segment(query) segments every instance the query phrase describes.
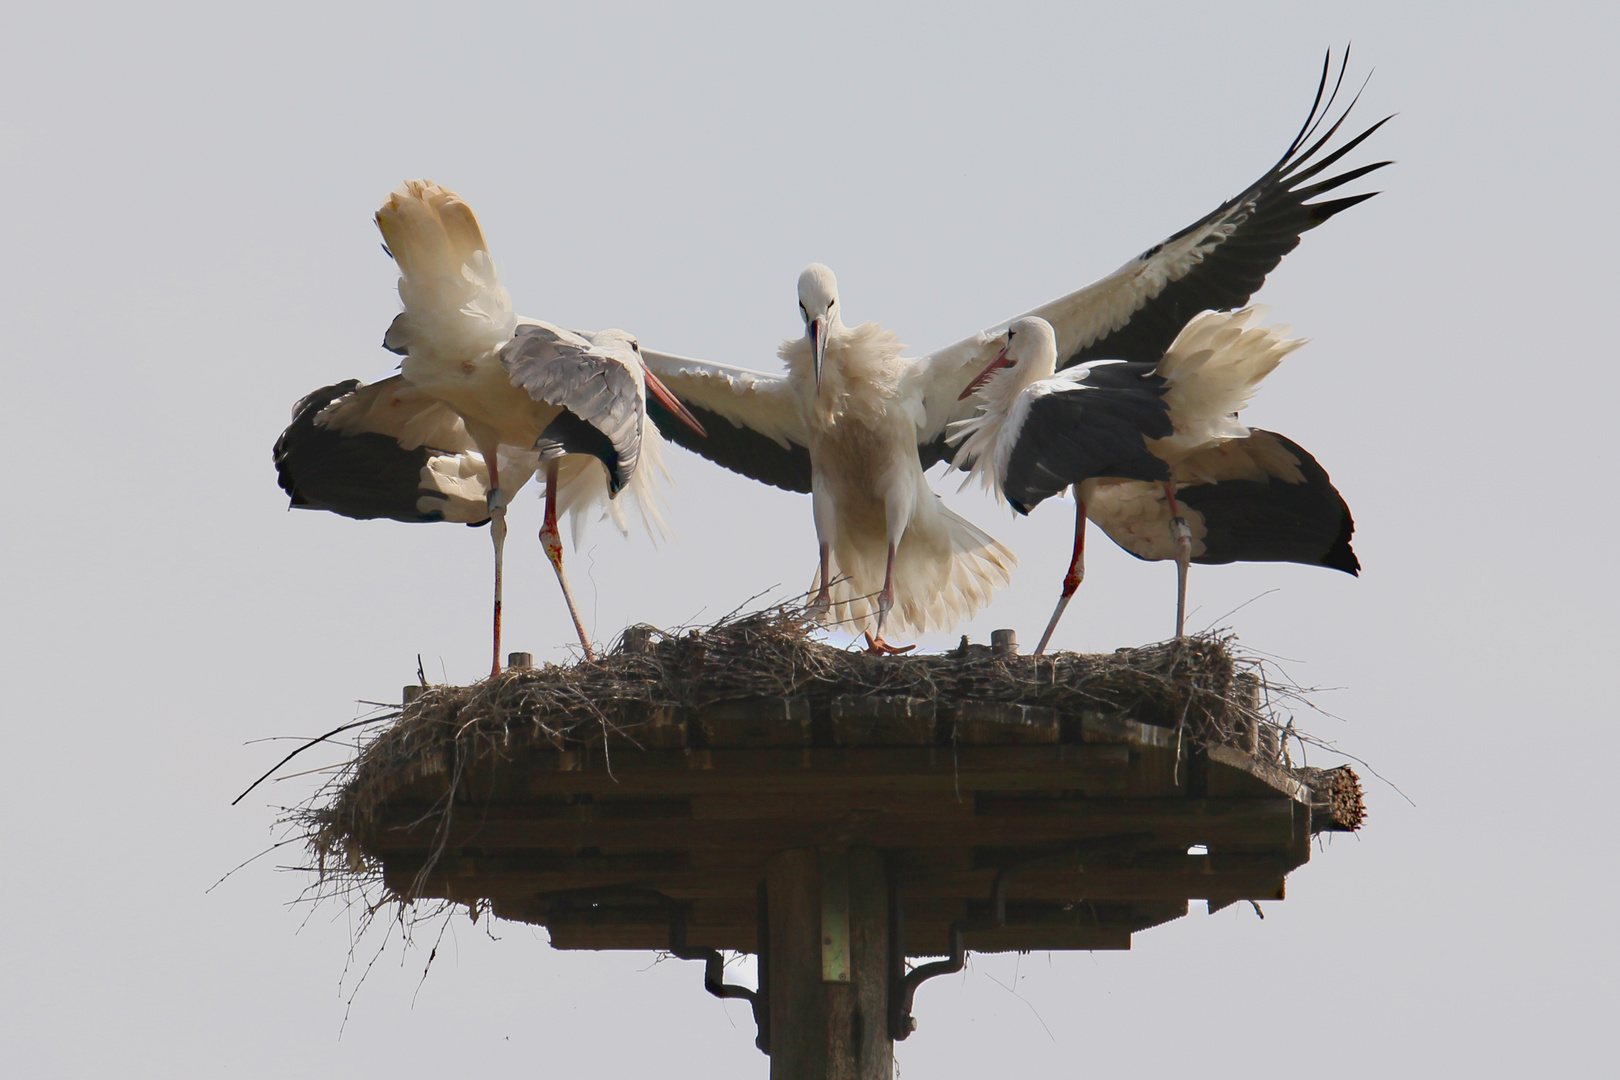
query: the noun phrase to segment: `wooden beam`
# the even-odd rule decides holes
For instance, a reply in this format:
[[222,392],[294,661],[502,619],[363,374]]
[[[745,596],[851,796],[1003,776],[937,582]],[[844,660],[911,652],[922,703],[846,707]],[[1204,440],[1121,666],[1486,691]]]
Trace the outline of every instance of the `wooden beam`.
[[[500,773],[521,780],[524,790],[503,797],[587,793],[615,794],[633,790],[638,797],[748,792],[840,792],[880,789],[892,791],[1061,790],[1117,787],[1133,763],[1131,746],[1061,744],[1049,746],[793,748],[622,751],[615,753],[589,748],[559,751],[533,750],[521,761],[502,762]],[[396,792],[393,798],[434,800],[442,793],[444,776],[437,773]],[[478,766],[464,786],[486,798],[501,798],[505,789],[485,779]]]
[[934,700],[895,695],[836,696],[831,703],[832,732],[834,741],[839,747],[929,745],[935,742],[936,710]]
[[521,803],[458,807],[447,829],[420,803],[394,807],[363,842],[374,853],[474,847],[490,852],[517,853],[525,849],[595,849],[617,851],[726,849],[741,858],[794,846],[863,843],[883,848],[996,845],[1013,835],[1029,846],[1126,833],[1152,833],[1167,844],[1243,847],[1289,846],[1295,837],[1295,804],[1286,799],[1027,800],[993,796],[974,804],[956,803],[944,792],[914,800],[905,813],[886,812],[880,799],[870,808],[859,798],[771,798],[760,795],[583,805]]
[[[1006,888],[1009,899],[1159,901],[1220,898],[1279,899],[1286,873],[1294,865],[1289,857],[1252,855],[1177,856],[1141,866],[1027,870],[1013,877]],[[658,871],[627,869],[533,871],[502,864],[503,859],[457,859],[427,875],[417,896],[460,900],[495,899],[520,900],[553,893],[619,887],[644,887],[681,900],[730,900],[746,905],[762,875],[766,860],[728,872],[684,870]],[[988,897],[997,873],[992,867],[978,870],[935,873],[904,878],[908,901],[935,898],[961,901]],[[414,885],[421,860],[385,862],[385,883],[402,894]]]

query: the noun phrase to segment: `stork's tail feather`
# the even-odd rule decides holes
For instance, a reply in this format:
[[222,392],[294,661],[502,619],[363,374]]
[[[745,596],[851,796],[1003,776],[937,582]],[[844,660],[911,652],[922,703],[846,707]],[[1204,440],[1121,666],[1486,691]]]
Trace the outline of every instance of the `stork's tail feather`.
[[1258,305],[1235,312],[1206,311],[1192,319],[1177,337],[1156,369],[1168,384],[1165,399],[1176,434],[1149,443],[1160,456],[1173,458],[1222,440],[1247,437],[1248,430],[1234,415],[1246,406],[1264,378],[1290,353],[1306,343],[1304,339],[1288,339],[1289,326],[1250,326],[1252,322],[1264,317],[1269,309]]
[[428,351],[449,355],[473,355],[499,347],[511,337],[516,324],[508,293],[500,285],[480,227],[470,207],[453,192],[426,180],[411,180],[394,191],[375,215],[387,248],[401,269],[399,290],[406,316],[389,329],[389,348],[414,354]]
[[[898,547],[895,568],[895,602],[884,624],[884,634],[912,635],[953,628],[989,603],[996,589],[1006,586],[1018,559],[1012,552],[975,525],[935,501],[936,517],[927,522],[914,520]],[[833,551],[833,583],[827,623],[850,632],[877,631],[878,595],[883,583],[885,559],[845,567],[835,544]]]

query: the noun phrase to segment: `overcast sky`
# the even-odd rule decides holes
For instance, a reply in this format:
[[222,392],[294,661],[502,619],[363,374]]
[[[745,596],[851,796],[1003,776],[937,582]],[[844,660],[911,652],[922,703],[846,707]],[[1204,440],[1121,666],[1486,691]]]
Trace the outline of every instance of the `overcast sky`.
[[[1410,799],[1368,774],[1368,826],[1318,849],[1260,921],[1246,904],[1142,933],[1129,953],[984,956],[918,992],[919,1030],[896,1055],[905,1076],[1256,1076],[1558,1075],[1589,1072],[1614,1018],[1614,702],[1613,454],[1616,24],[1614,5],[1268,4],[708,5],[156,4],[19,7],[0,39],[0,269],[9,511],[3,517],[5,875],[0,893],[0,1054],[15,1075],[763,1077],[746,1007],[704,995],[699,966],[636,953],[556,953],[538,928],[454,922],[424,983],[425,950],[387,950],[355,997],[344,908],[302,909],[290,849],[207,888],[271,840],[279,807],[305,799],[321,777],[299,776],[228,805],[287,745],[252,741],[323,732],[411,680],[419,652],[431,677],[468,682],[487,664],[488,534],[286,511],[269,453],[296,397],[337,379],[386,377],[394,360],[377,346],[398,299],[370,214],[402,178],[426,176],[462,192],[479,214],[518,310],[570,326],[628,328],[651,347],[772,370],[779,340],[800,333],[793,282],[810,260],[837,270],[848,320],[879,319],[922,353],[1089,282],[1238,191],[1276,159],[1308,109],[1324,49],[1353,41],[1352,78],[1374,71],[1357,115],[1400,114],[1347,163],[1398,158],[1374,179],[1386,192],[1308,235],[1258,296],[1312,343],[1286,360],[1246,415],[1314,451],[1355,510],[1362,579],[1294,565],[1193,568],[1191,626],[1224,625],[1323,694],[1299,723],[1372,764]],[[719,616],[761,589],[806,587],[815,561],[809,504],[672,450],[671,543],[596,527],[572,563],[587,622],[605,640],[630,621],[672,625]],[[1131,560],[1100,538],[1057,645],[1099,651],[1161,638],[1173,627],[1173,568]],[[1057,504],[1023,521],[972,492],[951,502],[1020,555],[1014,584],[964,631],[1038,637],[1064,570],[1073,518]],[[527,490],[512,508],[508,644],[561,660],[572,635],[538,542],[539,501]]]

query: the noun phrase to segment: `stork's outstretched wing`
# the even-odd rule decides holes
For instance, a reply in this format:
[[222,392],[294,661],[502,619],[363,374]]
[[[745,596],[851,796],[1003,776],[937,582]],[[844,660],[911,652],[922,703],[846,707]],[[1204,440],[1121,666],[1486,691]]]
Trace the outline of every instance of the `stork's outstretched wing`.
[[635,472],[641,449],[642,394],[632,370],[635,359],[633,339],[622,331],[610,330],[587,335],[566,331],[545,322],[531,321],[518,326],[511,341],[501,349],[500,358],[513,383],[538,401],[560,407],[564,411],[545,430],[536,447],[542,460],[572,453],[588,453],[600,458],[608,472],[610,494],[616,494]]
[[666,438],[731,470],[779,488],[808,494],[812,488],[808,435],[785,376],[716,364],[642,349],[643,362],[701,422],[708,435],[699,437],[654,399],[647,400],[648,412]]
[[[1319,158],[1357,102],[1353,98],[1333,122],[1327,123],[1344,79],[1348,48],[1330,92],[1331,54],[1327,58],[1308,119],[1277,163],[1244,191],[1092,285],[1025,313],[1045,318],[1056,330],[1060,369],[1094,358],[1157,362],[1186,323],[1201,311],[1242,307],[1306,231],[1377,193],[1371,192],[1315,202],[1309,201],[1391,163],[1382,161],[1349,169],[1321,181],[1310,182],[1363,142],[1390,118],[1380,120]],[[918,378],[924,378],[928,426],[922,438],[924,467],[946,456],[940,437],[948,423],[972,415],[972,405],[954,399],[992,356],[1013,318],[919,360]]]
[[445,405],[422,394],[397,376],[367,386],[353,379],[316,390],[295,405],[292,422],[277,440],[273,453],[280,484],[294,507],[326,510],[359,519],[384,518],[407,522],[455,521],[477,526],[487,523],[487,472],[458,416]]

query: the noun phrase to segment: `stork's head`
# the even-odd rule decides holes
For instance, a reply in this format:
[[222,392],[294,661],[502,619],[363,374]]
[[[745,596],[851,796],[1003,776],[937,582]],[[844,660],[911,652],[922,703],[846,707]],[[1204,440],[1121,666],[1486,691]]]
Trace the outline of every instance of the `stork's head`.
[[679,420],[699,435],[706,437],[706,432],[699,420],[668,388],[647,365],[642,355],[638,340],[630,333],[617,329],[608,329],[592,334],[592,353],[608,355],[629,370],[641,381],[645,394],[649,394]]
[[806,334],[811,346],[814,373],[819,391],[824,356],[828,337],[836,328],[841,327],[836,279],[832,271],[822,263],[809,265],[801,274],[798,281],[799,308],[806,325]]
[[[1054,375],[1056,367],[1056,350],[1055,331],[1045,319],[1031,316],[1019,319],[1012,323],[996,356],[965,388],[958,399],[963,400],[977,392],[1008,401],[1032,383]],[[1005,369],[1009,372],[991,382],[993,376]]]

